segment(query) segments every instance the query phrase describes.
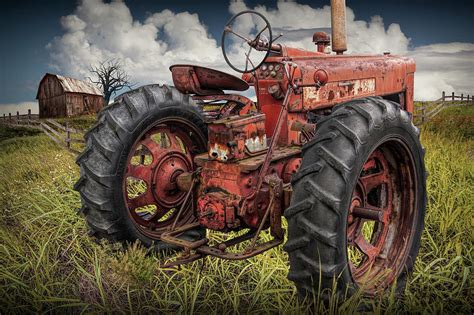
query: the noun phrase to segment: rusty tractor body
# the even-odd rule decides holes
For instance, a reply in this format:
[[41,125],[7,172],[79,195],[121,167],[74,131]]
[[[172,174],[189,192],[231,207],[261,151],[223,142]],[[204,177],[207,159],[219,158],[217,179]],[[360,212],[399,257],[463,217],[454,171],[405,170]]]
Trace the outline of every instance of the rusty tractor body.
[[[123,200],[123,229],[133,230],[132,236],[120,237],[124,239],[140,238],[147,246],[157,242],[163,247],[170,246],[184,249],[184,253],[166,266],[170,267],[202,258],[209,255],[227,259],[246,259],[283,243],[285,232],[282,222],[282,215],[287,216],[289,233],[285,248],[290,254],[290,277],[302,293],[308,293],[321,282],[323,288],[332,286],[329,279],[341,277],[343,285],[366,286],[368,277],[382,279],[364,290],[370,295],[394,283],[410,267],[418,249],[419,229],[424,214],[424,168],[416,150],[421,147],[411,135],[417,132],[409,119],[413,109],[413,91],[415,64],[412,59],[385,53],[381,55],[345,55],[345,1],[332,1],[332,49],[336,54],[327,53],[331,38],[323,32],[314,33],[315,51],[308,51],[276,44],[272,39],[271,28],[264,16],[252,11],[240,13],[229,21],[224,31],[222,45],[225,59],[233,69],[243,73],[242,79],[219,71],[194,65],[175,65],[170,68],[176,90],[163,87],[145,88],[143,94],[127,93],[118,99],[129,116],[138,115],[140,100],[145,99],[164,113],[152,120],[145,118],[141,132],[134,135],[124,147],[128,147],[121,163],[126,166],[119,178]],[[77,186],[83,199],[86,216],[92,228],[108,235],[114,235],[101,220],[99,214],[86,215],[99,202],[90,196],[93,185],[87,189],[88,162],[81,156],[78,161],[84,174]],[[236,32],[231,23],[245,14],[262,19],[264,27],[252,40]],[[245,68],[238,68],[229,59],[227,35],[241,39],[251,48],[246,55]],[[248,230],[243,234],[215,244],[201,233],[199,237],[186,237],[187,233],[204,229],[225,232]],[[167,109],[176,99],[187,99],[194,108],[199,108],[200,121],[190,112],[175,113]],[[118,139],[134,128],[122,128],[112,112],[105,112],[99,120],[114,125]],[[144,182],[145,190],[136,196],[131,193],[129,178]],[[264,54],[257,66],[249,58],[251,49]],[[244,91],[254,88],[256,100],[230,91]],[[372,222],[372,235],[364,238],[362,231],[366,222]],[[269,230],[271,241],[262,241],[261,232]],[[228,247],[244,243],[242,251],[229,251]],[[106,158],[112,162],[113,155],[104,144],[102,154],[111,154]],[[360,251],[357,261],[351,261],[354,251]],[[399,134],[396,123],[409,131]],[[96,181],[107,186],[99,175]],[[382,275],[382,270],[390,270],[389,275]],[[98,135],[88,142],[100,141]],[[161,97],[167,105],[161,109]],[[270,32],[267,38],[262,35],[264,31]],[[150,204],[157,209],[148,211]]]

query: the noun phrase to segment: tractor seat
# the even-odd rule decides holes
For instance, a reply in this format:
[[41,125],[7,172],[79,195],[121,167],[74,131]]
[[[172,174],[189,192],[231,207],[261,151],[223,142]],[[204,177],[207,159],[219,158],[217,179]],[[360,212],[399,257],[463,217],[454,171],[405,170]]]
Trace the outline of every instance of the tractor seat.
[[170,67],[175,87],[181,92],[185,94],[208,95],[213,95],[224,94],[224,90],[246,91],[249,87],[248,83],[233,75],[227,73],[212,69],[194,65],[174,65]]

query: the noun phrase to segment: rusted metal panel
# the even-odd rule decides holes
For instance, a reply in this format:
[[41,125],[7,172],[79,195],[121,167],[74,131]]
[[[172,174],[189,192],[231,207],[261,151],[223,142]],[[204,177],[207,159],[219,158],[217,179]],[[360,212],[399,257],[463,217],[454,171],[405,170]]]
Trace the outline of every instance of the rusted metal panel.
[[[410,107],[413,102],[413,74],[415,70],[414,60],[410,58],[390,55],[360,56],[338,55],[330,55],[284,47],[282,47],[283,56],[268,58],[268,63],[272,63],[286,59],[298,65],[294,76],[298,78],[297,83],[301,88],[302,93],[294,95],[289,107],[290,112],[302,112],[322,108],[327,108],[342,102],[371,95],[387,95],[412,92],[406,96],[406,109],[410,111]],[[258,97],[259,105],[267,116],[267,134],[271,134],[274,126],[271,122],[273,116],[275,116],[281,101],[272,97],[266,90],[279,81],[283,87],[287,84],[285,80],[258,80]],[[318,73],[325,73],[323,82],[317,82],[319,77]]]
[[[281,106],[283,101],[269,93],[274,85],[279,85],[284,94],[288,85],[288,78],[265,76],[265,72],[269,65],[281,64],[281,70],[285,62],[290,62],[296,65],[296,68],[292,68],[297,86],[296,91],[290,98],[286,121],[299,120],[306,121],[306,112],[311,111],[330,109],[334,105],[354,99],[370,96],[396,95],[405,101],[400,103],[405,109],[411,112],[413,108],[413,74],[415,70],[414,60],[410,58],[390,55],[357,55],[353,56],[345,55],[332,55],[282,46],[280,55],[270,56],[256,73],[257,81],[253,83],[257,94],[258,106],[266,116],[265,123],[267,137],[271,137],[274,131]],[[280,145],[301,144],[301,133],[288,128],[289,124],[283,124],[278,143]]]
[[359,79],[340,82],[332,82],[320,88],[312,86],[303,88],[303,102],[304,106],[318,103],[335,102],[339,102],[358,97],[362,97],[375,95],[376,86],[376,82],[375,78],[370,78],[366,79]]
[[216,94],[224,94],[223,90],[232,90],[243,91],[247,90],[249,86],[248,83],[239,78],[227,73],[212,69],[193,65],[173,65],[170,69],[172,73],[172,76],[175,87],[181,92],[185,94],[211,95]]
[[414,73],[408,73],[406,77],[406,83],[405,104],[405,108],[408,112],[413,113],[414,111]]

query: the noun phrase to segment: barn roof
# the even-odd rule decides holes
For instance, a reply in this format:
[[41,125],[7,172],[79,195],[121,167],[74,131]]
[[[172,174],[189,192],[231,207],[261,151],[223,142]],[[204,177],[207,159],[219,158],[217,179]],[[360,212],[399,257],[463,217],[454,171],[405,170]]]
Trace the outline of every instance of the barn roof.
[[64,91],[64,92],[77,93],[81,93],[95,95],[103,95],[103,93],[94,85],[90,83],[80,80],[73,78],[61,76],[56,74],[46,73],[40,82],[38,89],[38,92],[36,97],[38,100],[39,93],[39,89],[42,83],[48,76],[52,76],[56,77],[59,81]]

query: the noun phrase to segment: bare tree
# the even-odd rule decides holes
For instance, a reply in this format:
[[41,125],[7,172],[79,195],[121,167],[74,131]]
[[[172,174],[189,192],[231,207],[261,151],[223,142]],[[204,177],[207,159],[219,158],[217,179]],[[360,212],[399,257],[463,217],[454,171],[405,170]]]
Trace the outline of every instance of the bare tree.
[[90,72],[96,77],[94,78],[88,78],[91,82],[97,85],[102,89],[104,96],[105,101],[105,105],[107,105],[112,95],[126,87],[131,88],[135,85],[131,83],[129,75],[123,70],[123,65],[117,60],[108,60],[103,62],[98,66],[90,68]]

